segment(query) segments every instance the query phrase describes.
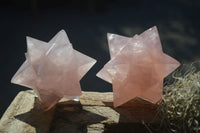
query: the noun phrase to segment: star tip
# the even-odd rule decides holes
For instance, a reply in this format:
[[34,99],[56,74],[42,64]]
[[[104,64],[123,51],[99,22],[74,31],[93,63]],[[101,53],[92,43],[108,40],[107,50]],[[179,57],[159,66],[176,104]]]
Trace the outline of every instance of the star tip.
[[13,77],[10,81],[12,84],[16,84],[15,79],[15,77]]
[[34,41],[38,39],[35,39],[29,36],[26,36],[26,39],[27,43],[33,41]]
[[104,80],[103,77],[101,70],[96,74],[97,77],[103,80]]
[[95,75],[99,78],[101,78],[101,76],[100,71]]
[[178,60],[177,63],[176,69],[181,66],[181,64]]
[[181,64],[178,60],[174,59],[175,61],[174,65],[175,63],[177,67],[176,67],[177,69],[180,65],[181,67]]
[[58,33],[58,34],[63,35],[68,38],[68,36],[65,30],[63,29],[61,29]]
[[92,67],[96,64],[97,60],[93,59],[93,61],[91,63],[91,67]]
[[97,60],[95,59],[93,59],[93,65],[97,63]]
[[107,32],[107,37],[108,41],[112,40],[115,36],[114,35],[116,34],[108,33]]
[[178,66],[182,65],[181,64],[178,60],[177,63],[178,61]]
[[116,108],[120,106],[121,105],[119,105],[114,102],[113,103],[113,107]]
[[158,30],[156,25],[155,25],[151,28],[149,29],[154,30],[158,31],[156,30]]
[[26,39],[27,41],[32,38],[30,36],[26,36]]
[[64,29],[61,29],[60,32],[62,32],[66,33]]
[[62,30],[59,30],[55,36],[66,35],[67,35],[64,29],[60,29]]
[[155,25],[151,28],[156,28],[157,30],[157,26]]
[[107,37],[109,37],[114,34],[112,33],[107,33]]
[[13,83],[13,79],[12,80],[11,78],[10,83]]

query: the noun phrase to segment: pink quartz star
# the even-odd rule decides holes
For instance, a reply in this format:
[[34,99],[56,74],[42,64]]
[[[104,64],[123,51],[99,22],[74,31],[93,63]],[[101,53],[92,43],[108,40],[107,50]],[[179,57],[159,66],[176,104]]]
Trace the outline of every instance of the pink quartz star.
[[136,97],[140,97],[150,102],[157,103],[162,97],[163,79],[180,65],[180,63],[171,57],[163,53],[161,44],[158,32],[155,26],[138,35],[133,36],[135,37],[129,38],[114,34],[108,34],[108,41],[111,59],[103,68],[97,75],[99,77],[110,83],[112,83],[113,87],[114,99],[114,107],[119,106],[127,102]]
[[69,40],[67,35],[64,30],[62,30],[54,36],[48,43],[29,37],[27,37],[27,47],[26,60],[14,76],[11,81],[13,83],[28,87],[33,89],[38,96],[44,108],[47,110],[54,106],[60,99],[64,97],[70,99],[76,98],[76,97],[81,95],[81,89],[79,81],[89,70],[96,62],[96,60],[89,57],[73,49],[72,45]]

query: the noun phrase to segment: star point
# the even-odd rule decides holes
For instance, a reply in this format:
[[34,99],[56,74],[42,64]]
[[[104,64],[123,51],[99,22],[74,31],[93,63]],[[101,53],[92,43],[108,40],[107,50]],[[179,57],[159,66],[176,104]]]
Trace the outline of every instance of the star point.
[[180,64],[180,63],[171,57],[163,53],[161,44],[156,26],[155,26],[138,35],[131,37],[124,37],[119,35],[113,34],[108,33],[108,42],[111,58],[111,59],[97,74],[98,77],[103,79],[113,85],[114,101],[114,106],[116,107],[121,105],[136,97],[140,97],[154,103],[158,102],[162,97],[163,79],[169,74],[175,70]]
[[81,95],[81,87],[79,81],[89,70],[96,62],[96,60],[77,51],[73,49],[72,44],[71,44],[65,31],[62,30],[56,34],[49,42],[44,42],[27,36],[27,47],[26,60],[19,69],[16,73],[11,80],[11,83],[17,84],[28,87],[33,89],[38,96],[44,108],[47,110],[54,106],[60,99],[64,97],[69,99],[74,98]]

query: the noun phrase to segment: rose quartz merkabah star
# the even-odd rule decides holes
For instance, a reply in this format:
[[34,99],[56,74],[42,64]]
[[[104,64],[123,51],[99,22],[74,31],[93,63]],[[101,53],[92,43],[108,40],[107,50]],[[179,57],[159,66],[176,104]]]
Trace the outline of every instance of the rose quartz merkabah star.
[[155,26],[138,35],[133,36],[135,37],[129,38],[114,34],[108,34],[108,41],[111,59],[103,68],[97,75],[99,77],[110,83],[112,83],[113,87],[114,99],[114,107],[119,106],[127,102],[136,97],[140,97],[150,102],[157,103],[162,97],[163,79],[180,65],[180,63],[171,57],[163,53],[161,44],[158,32]]
[[79,81],[89,70],[96,62],[96,60],[89,57],[73,49],[72,45],[69,40],[67,35],[64,30],[59,31],[48,43],[29,37],[27,37],[27,47],[26,60],[19,69],[10,82],[17,84],[28,87],[33,89],[38,96],[44,108],[47,110],[54,106],[61,98],[65,97],[69,99],[75,98],[81,95],[81,89]]

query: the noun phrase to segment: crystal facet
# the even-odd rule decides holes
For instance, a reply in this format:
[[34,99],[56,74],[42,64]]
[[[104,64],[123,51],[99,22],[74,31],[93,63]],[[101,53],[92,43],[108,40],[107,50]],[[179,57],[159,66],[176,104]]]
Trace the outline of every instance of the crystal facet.
[[44,108],[48,110],[56,104],[63,97],[71,99],[76,98],[81,95],[81,89],[79,81],[89,70],[96,62],[96,60],[89,57],[73,49],[72,45],[69,40],[67,35],[64,30],[59,31],[48,43],[29,37],[27,37],[27,46],[26,61],[22,65],[17,72],[13,77],[11,81],[13,83],[28,87],[33,89],[41,101]]
[[114,97],[114,108],[121,105],[136,97],[139,97],[154,103],[158,102],[162,98],[163,78],[165,77],[177,68],[181,64],[171,57],[163,53],[161,44],[158,32],[155,26],[140,34],[130,38],[114,34],[109,34],[107,35],[111,59],[100,71],[97,75],[99,77],[110,83],[112,83],[113,87]]

